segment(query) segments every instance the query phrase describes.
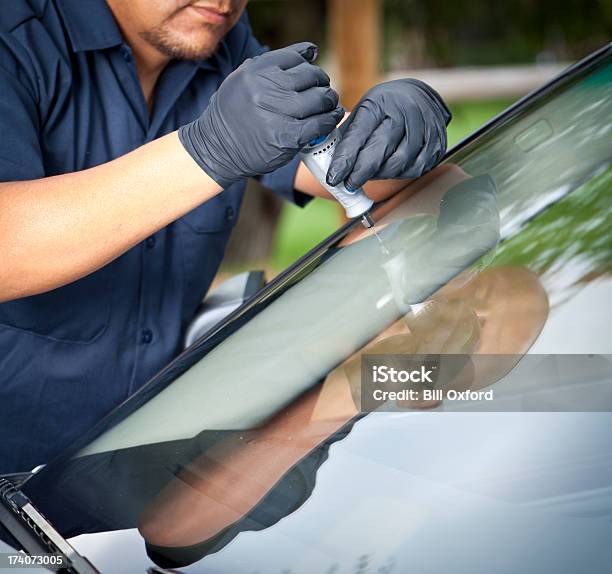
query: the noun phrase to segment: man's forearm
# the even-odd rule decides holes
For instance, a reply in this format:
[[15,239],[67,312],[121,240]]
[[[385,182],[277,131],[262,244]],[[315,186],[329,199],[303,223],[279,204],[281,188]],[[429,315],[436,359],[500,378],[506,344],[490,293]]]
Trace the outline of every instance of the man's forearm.
[[[322,390],[317,386],[304,394],[260,428],[232,435],[196,459],[173,478],[150,503],[139,518],[139,530],[148,543],[158,546],[188,546],[207,540],[248,513],[296,463],[346,423],[357,412],[349,393],[327,393],[326,398],[333,403],[327,405],[325,416],[320,416],[315,420],[311,416]],[[183,520],[188,514],[193,520]]]
[[186,152],[174,132],[110,162],[84,171],[35,180],[0,183],[0,248],[3,254],[0,260],[0,302],[50,290],[73,281],[105,265],[145,238],[220,192],[220,186],[203,172]]

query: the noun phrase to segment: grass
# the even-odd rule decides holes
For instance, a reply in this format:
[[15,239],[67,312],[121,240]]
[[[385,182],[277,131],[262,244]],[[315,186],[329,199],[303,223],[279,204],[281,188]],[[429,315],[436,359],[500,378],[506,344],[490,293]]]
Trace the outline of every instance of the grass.
[[[341,212],[338,206],[333,202],[320,199],[314,199],[304,209],[288,204],[284,208],[278,228],[269,267],[277,271],[281,270],[289,265],[336,229],[342,222]],[[453,119],[448,129],[449,147],[453,145],[475,130],[492,117],[510,105],[511,100],[494,100],[478,102],[459,102],[449,105],[453,114]]]

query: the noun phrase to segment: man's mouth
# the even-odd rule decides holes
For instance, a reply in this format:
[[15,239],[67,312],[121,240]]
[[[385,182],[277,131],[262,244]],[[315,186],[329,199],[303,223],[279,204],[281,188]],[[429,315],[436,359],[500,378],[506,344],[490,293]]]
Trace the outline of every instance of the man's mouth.
[[224,11],[218,8],[211,6],[206,6],[197,4],[193,4],[188,7],[191,8],[199,14],[199,16],[209,23],[219,25],[225,24],[228,20],[230,16],[230,11]]

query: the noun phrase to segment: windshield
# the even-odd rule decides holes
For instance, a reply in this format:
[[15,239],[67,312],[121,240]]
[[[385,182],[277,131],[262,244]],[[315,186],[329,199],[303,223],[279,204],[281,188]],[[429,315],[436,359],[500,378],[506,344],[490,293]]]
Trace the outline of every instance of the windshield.
[[[318,538],[311,543],[299,520],[312,529],[311,500],[333,531],[319,525],[332,538],[349,537],[351,521],[385,522],[395,501],[405,503],[406,493],[387,491],[384,496],[364,493],[358,516],[338,518],[341,493],[349,476],[362,488],[379,480],[383,484],[406,470],[389,451],[395,432],[428,433],[434,419],[416,415],[423,409],[454,410],[452,406],[420,397],[366,417],[361,400],[360,359],[362,354],[502,355],[510,358],[494,367],[480,367],[458,389],[483,389],[495,384],[515,398],[517,388],[504,379],[525,352],[612,354],[612,317],[610,313],[612,246],[609,230],[611,211],[612,68],[609,47],[510,111],[449,155],[444,163],[374,211],[375,229],[347,226],[300,261],[170,365],[62,457],[27,481],[23,489],[65,536],[131,529],[151,560],[162,566],[229,572],[245,556],[252,556],[252,532],[268,528],[257,540],[289,540],[288,548],[308,548],[309,559],[296,566],[283,550],[275,553],[276,571],[266,565],[263,571],[323,572],[337,562],[351,568],[372,549],[378,566],[391,568],[427,530],[425,515],[418,515],[409,528],[390,523],[361,548],[336,554]],[[597,562],[597,541],[605,532],[605,522],[598,519],[576,529],[576,545]],[[508,504],[521,481],[504,490],[472,479],[461,504],[484,492],[498,504]],[[589,410],[588,405],[558,407],[547,397],[522,389],[518,410]],[[357,459],[350,456],[348,433],[373,428]],[[550,520],[508,507],[509,520],[547,527]],[[610,409],[607,387],[590,395],[601,411]],[[599,378],[610,373],[605,360],[594,370]],[[570,325],[582,319],[589,327],[578,331]],[[586,488],[577,475],[572,492]],[[537,488],[527,503],[538,499]]]

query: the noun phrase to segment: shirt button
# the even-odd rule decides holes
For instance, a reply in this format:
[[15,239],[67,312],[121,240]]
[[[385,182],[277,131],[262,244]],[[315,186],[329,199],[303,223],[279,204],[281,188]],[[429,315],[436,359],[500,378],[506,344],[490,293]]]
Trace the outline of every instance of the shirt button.
[[121,46],[120,51],[123,58],[127,63],[131,62],[132,58],[130,51],[130,49],[126,46]]
[[146,328],[141,331],[141,343],[146,344],[148,344],[152,342],[153,338],[153,334],[151,330],[147,328]]
[[146,246],[150,249],[151,249],[155,246],[156,242],[156,239],[154,235],[149,237],[146,240]]
[[227,221],[231,221],[234,219],[234,215],[235,215],[233,207],[229,206],[227,206],[225,212],[225,220]]

